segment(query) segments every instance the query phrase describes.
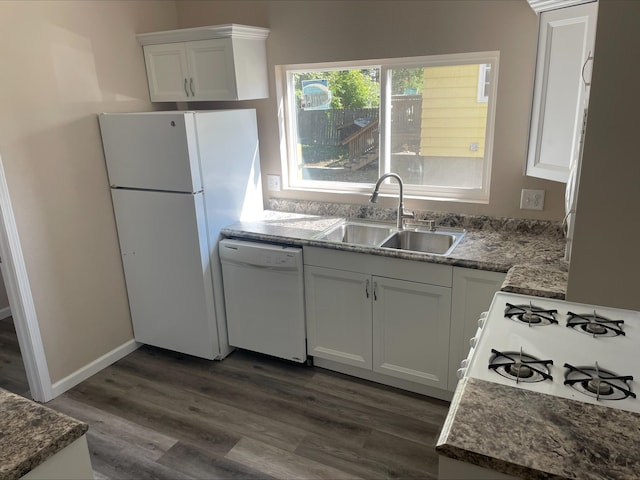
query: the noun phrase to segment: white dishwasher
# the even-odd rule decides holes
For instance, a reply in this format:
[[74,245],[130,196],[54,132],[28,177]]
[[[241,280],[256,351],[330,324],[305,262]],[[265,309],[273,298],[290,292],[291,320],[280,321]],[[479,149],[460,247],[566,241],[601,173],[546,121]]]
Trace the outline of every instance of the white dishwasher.
[[222,268],[224,293],[229,340],[231,346],[299,362],[306,362],[306,339],[302,249],[298,248],[229,239],[220,240],[219,252]]

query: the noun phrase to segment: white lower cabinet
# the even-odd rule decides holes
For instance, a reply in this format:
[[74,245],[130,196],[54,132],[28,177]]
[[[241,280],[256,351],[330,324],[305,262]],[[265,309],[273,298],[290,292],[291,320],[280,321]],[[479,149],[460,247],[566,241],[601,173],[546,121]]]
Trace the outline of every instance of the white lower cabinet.
[[42,463],[31,470],[19,479],[23,480],[89,480],[94,478],[88,446],[85,433],[83,435],[64,448],[48,458]]
[[453,267],[453,289],[449,351],[449,390],[455,390],[458,379],[456,373],[461,361],[467,357],[470,347],[469,341],[475,334],[478,327],[478,320],[483,312],[488,310],[494,295],[500,289],[505,277],[505,273],[487,271],[465,268]]
[[305,247],[305,285],[308,355],[368,370],[383,375],[443,390],[447,389],[448,376],[452,267],[383,257]]
[[313,266],[305,266],[306,319],[307,323],[307,351],[309,355],[367,369],[372,369],[372,329],[371,316],[372,312],[370,276],[365,274]]
[[375,276],[372,278],[373,286],[373,371],[442,389],[447,389],[448,361],[448,349],[451,300],[451,288]]

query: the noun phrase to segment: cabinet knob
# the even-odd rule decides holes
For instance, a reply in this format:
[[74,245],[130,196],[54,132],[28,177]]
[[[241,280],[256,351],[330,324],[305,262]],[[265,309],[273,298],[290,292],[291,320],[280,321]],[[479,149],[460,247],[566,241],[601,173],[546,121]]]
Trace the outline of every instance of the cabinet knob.
[[456,374],[458,379],[462,379],[464,377],[466,369],[465,368],[461,368],[457,370]]
[[469,341],[470,346],[471,348],[475,348],[477,344],[477,339],[476,337],[472,337]]

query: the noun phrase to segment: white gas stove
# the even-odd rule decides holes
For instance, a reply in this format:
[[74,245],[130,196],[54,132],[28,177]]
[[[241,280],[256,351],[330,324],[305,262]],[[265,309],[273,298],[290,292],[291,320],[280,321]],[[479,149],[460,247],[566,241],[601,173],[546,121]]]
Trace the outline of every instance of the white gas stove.
[[471,350],[458,372],[460,378],[466,376],[583,402],[636,412],[640,412],[640,353],[640,312],[570,302],[552,299],[499,292],[495,295],[489,311],[480,318],[478,331],[471,341]]

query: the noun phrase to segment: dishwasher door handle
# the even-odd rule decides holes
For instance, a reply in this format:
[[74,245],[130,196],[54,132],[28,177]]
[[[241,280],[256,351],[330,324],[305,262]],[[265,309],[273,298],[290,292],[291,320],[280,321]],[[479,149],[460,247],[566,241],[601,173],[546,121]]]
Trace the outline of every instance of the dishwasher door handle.
[[263,270],[267,270],[277,272],[297,272],[299,269],[299,267],[290,267],[292,266],[283,267],[271,265],[255,264],[246,263],[242,262],[237,262],[226,260],[224,260],[220,263],[231,265],[238,266],[246,268],[254,268]]

